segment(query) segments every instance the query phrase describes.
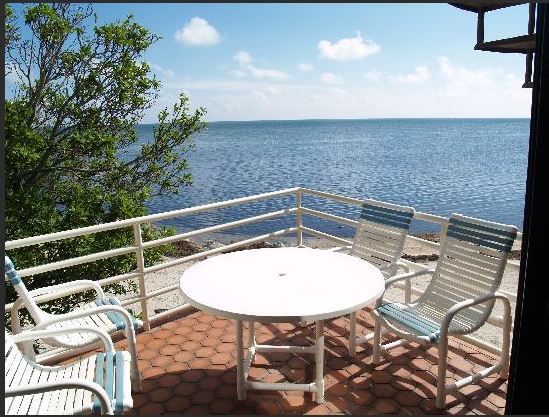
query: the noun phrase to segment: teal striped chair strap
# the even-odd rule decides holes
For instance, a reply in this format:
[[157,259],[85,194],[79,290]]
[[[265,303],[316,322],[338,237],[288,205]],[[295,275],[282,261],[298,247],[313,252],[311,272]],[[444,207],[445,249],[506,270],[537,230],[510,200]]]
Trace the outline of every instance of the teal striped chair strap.
[[414,215],[414,212],[403,211],[379,206],[367,203],[365,203],[362,207],[360,218],[384,225],[407,230]]
[[[105,389],[111,403],[114,411],[118,413],[122,413],[124,405],[123,401],[124,389],[124,360],[122,352],[108,352],[106,353],[98,353],[96,357],[96,368],[94,381]],[[98,398],[94,398],[93,409],[94,413],[101,413],[101,405]]]
[[447,235],[456,239],[466,241],[478,245],[494,249],[506,253],[510,252],[517,234],[516,230],[501,230],[496,228],[470,222],[464,221],[451,217],[449,220]]
[[[121,330],[125,329],[125,324],[122,318],[119,313],[113,311],[105,312],[105,313],[111,322],[115,325],[117,330]],[[99,298],[94,301],[97,306],[112,305],[121,306],[119,300],[114,297],[107,297],[103,298]],[[132,317],[133,329],[137,331],[140,326],[140,324],[138,320]]]
[[13,286],[21,284],[22,281],[13,264],[11,260],[6,255],[5,258],[5,275],[7,277]]
[[439,324],[424,317],[419,316],[417,312],[404,304],[396,303],[386,303],[376,309],[376,310],[380,316],[384,316],[395,320],[419,335],[428,337],[432,343],[436,343],[440,335],[440,328]]

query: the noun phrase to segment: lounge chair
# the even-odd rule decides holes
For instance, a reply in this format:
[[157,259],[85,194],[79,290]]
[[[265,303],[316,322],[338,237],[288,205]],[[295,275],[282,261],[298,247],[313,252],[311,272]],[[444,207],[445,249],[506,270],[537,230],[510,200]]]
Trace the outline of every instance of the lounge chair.
[[[409,341],[438,346],[438,371],[436,408],[444,408],[447,393],[453,391],[493,373],[499,372],[502,379],[508,376],[511,321],[511,309],[509,299],[498,291],[509,254],[518,231],[516,227],[485,221],[453,213],[449,220],[447,232],[442,244],[440,257],[434,270],[422,271],[398,275],[386,280],[386,288],[397,282],[428,273],[432,275],[432,279],[423,294],[414,303],[385,303],[371,312],[375,320],[373,362],[379,364],[381,351],[405,344]],[[468,334],[480,328],[486,321],[490,315],[496,300],[501,300],[504,305],[502,351],[499,363],[458,381],[446,384],[448,336]],[[382,345],[380,332],[382,326],[402,339]]]
[[[130,385],[129,365],[131,358],[128,352],[116,352],[108,333],[96,328],[68,327],[63,329],[26,331],[12,336],[5,330],[5,415],[88,414],[92,413],[113,414],[121,414],[133,407]],[[51,336],[81,334],[87,331],[104,343],[106,353],[99,353],[67,365],[47,366],[38,364],[22,354],[16,343]]]
[[[364,201],[360,218],[360,222],[357,228],[349,254],[363,259],[371,263],[380,269],[386,279],[396,274],[399,268],[408,273],[408,267],[400,261],[404,245],[411,221],[414,216],[415,210],[411,207],[403,206],[381,202],[369,199]],[[356,345],[367,342],[372,338],[373,334],[356,337],[356,312],[352,312],[350,317],[349,352],[350,356],[356,356]]]
[[[132,385],[135,390],[141,390],[141,376],[138,370],[136,347],[135,330],[142,327],[142,322],[132,317],[127,310],[120,305],[120,301],[114,297],[107,297],[100,286],[96,282],[89,280],[77,280],[66,283],[28,291],[10,259],[6,255],[5,260],[5,269],[6,281],[11,283],[19,296],[14,305],[11,315],[12,328],[15,334],[21,331],[18,314],[19,308],[26,307],[36,324],[31,330],[52,329],[62,329],[68,327],[82,326],[95,328],[103,330],[110,334],[124,330],[128,343],[128,347],[132,360],[131,364],[132,370],[131,375]],[[84,305],[67,314],[50,314],[41,309],[37,304],[35,297],[41,302],[53,300],[75,293],[90,290],[96,291],[98,297],[95,301]],[[91,347],[99,342],[97,335],[89,332],[76,333],[72,332],[65,334],[61,332],[48,337],[40,338],[44,343],[56,347],[71,349],[86,347]],[[22,344],[22,350],[25,355],[33,358],[32,342]]]

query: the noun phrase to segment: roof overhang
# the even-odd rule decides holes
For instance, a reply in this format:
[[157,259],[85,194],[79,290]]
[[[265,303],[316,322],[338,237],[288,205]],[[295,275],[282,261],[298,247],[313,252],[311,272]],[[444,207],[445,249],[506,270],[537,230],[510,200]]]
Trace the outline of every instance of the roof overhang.
[[464,10],[477,13],[482,12],[490,11],[499,9],[528,3],[527,1],[495,1],[481,0],[477,1],[473,0],[460,0],[462,1],[451,2],[447,3],[453,6]]

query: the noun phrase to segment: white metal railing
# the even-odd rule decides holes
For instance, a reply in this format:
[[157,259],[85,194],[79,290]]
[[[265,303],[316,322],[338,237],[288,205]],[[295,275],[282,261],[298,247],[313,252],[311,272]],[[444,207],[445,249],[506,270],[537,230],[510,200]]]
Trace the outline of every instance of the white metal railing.
[[[204,205],[76,229],[10,241],[5,244],[6,251],[101,232],[132,227],[134,239],[133,245],[19,270],[20,276],[25,277],[135,252],[136,258],[136,268],[133,272],[105,278],[97,282],[102,286],[134,279],[138,280],[138,292],[136,296],[123,300],[122,305],[140,304],[145,330],[150,329],[151,321],[161,320],[179,310],[188,308],[188,305],[175,306],[155,315],[151,314],[149,300],[178,289],[178,283],[151,291],[147,290],[147,276],[155,272],[188,262],[200,259],[257,242],[295,233],[297,246],[303,244],[303,233],[327,239],[342,246],[352,246],[352,241],[308,227],[303,224],[303,216],[309,216],[354,227],[359,223],[354,220],[303,206],[303,199],[305,195],[357,206],[363,205],[363,201],[359,199],[300,187],[296,187]],[[150,241],[142,242],[141,225],[164,220],[285,196],[295,196],[295,206],[242,219]],[[144,250],[154,247],[237,227],[290,215],[296,215],[296,226],[279,230],[187,256],[146,267],[144,261]],[[414,219],[437,224],[443,236],[448,223],[448,218],[420,212],[415,212]],[[488,344],[480,340],[465,336],[466,341],[497,354],[500,347]],[[441,244],[408,235],[409,240],[429,246],[438,251]],[[400,288],[415,295],[420,294],[421,288],[400,286]],[[488,322],[501,327],[502,318],[494,315]],[[518,272],[519,262],[509,261],[507,266]],[[422,267],[414,262],[403,261],[413,270]],[[14,314],[13,303],[5,304],[5,311]],[[505,292],[511,300],[516,303],[516,294]],[[41,302],[41,297],[37,297],[37,302]]]

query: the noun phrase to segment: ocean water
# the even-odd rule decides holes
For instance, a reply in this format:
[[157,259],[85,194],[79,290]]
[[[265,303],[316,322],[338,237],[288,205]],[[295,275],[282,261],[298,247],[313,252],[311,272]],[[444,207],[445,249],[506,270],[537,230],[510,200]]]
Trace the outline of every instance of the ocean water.
[[[151,214],[299,186],[361,199],[368,198],[412,206],[419,211],[445,216],[454,212],[522,227],[529,133],[529,119],[378,119],[374,120],[313,120],[289,121],[213,122],[202,132],[194,137],[195,147],[188,155],[194,185],[182,187],[180,195],[154,197],[146,204]],[[182,232],[235,220],[286,207],[296,200],[292,197],[283,197],[166,221],[161,224],[173,226]],[[294,225],[296,216],[288,216],[223,232],[224,237],[258,235]],[[353,218],[359,217],[360,208],[306,196],[302,205]],[[304,225],[346,238],[354,233],[350,228],[304,215]],[[148,141],[152,138],[153,125],[139,125],[139,143]],[[411,231],[416,233],[437,230],[432,224],[415,221]]]

